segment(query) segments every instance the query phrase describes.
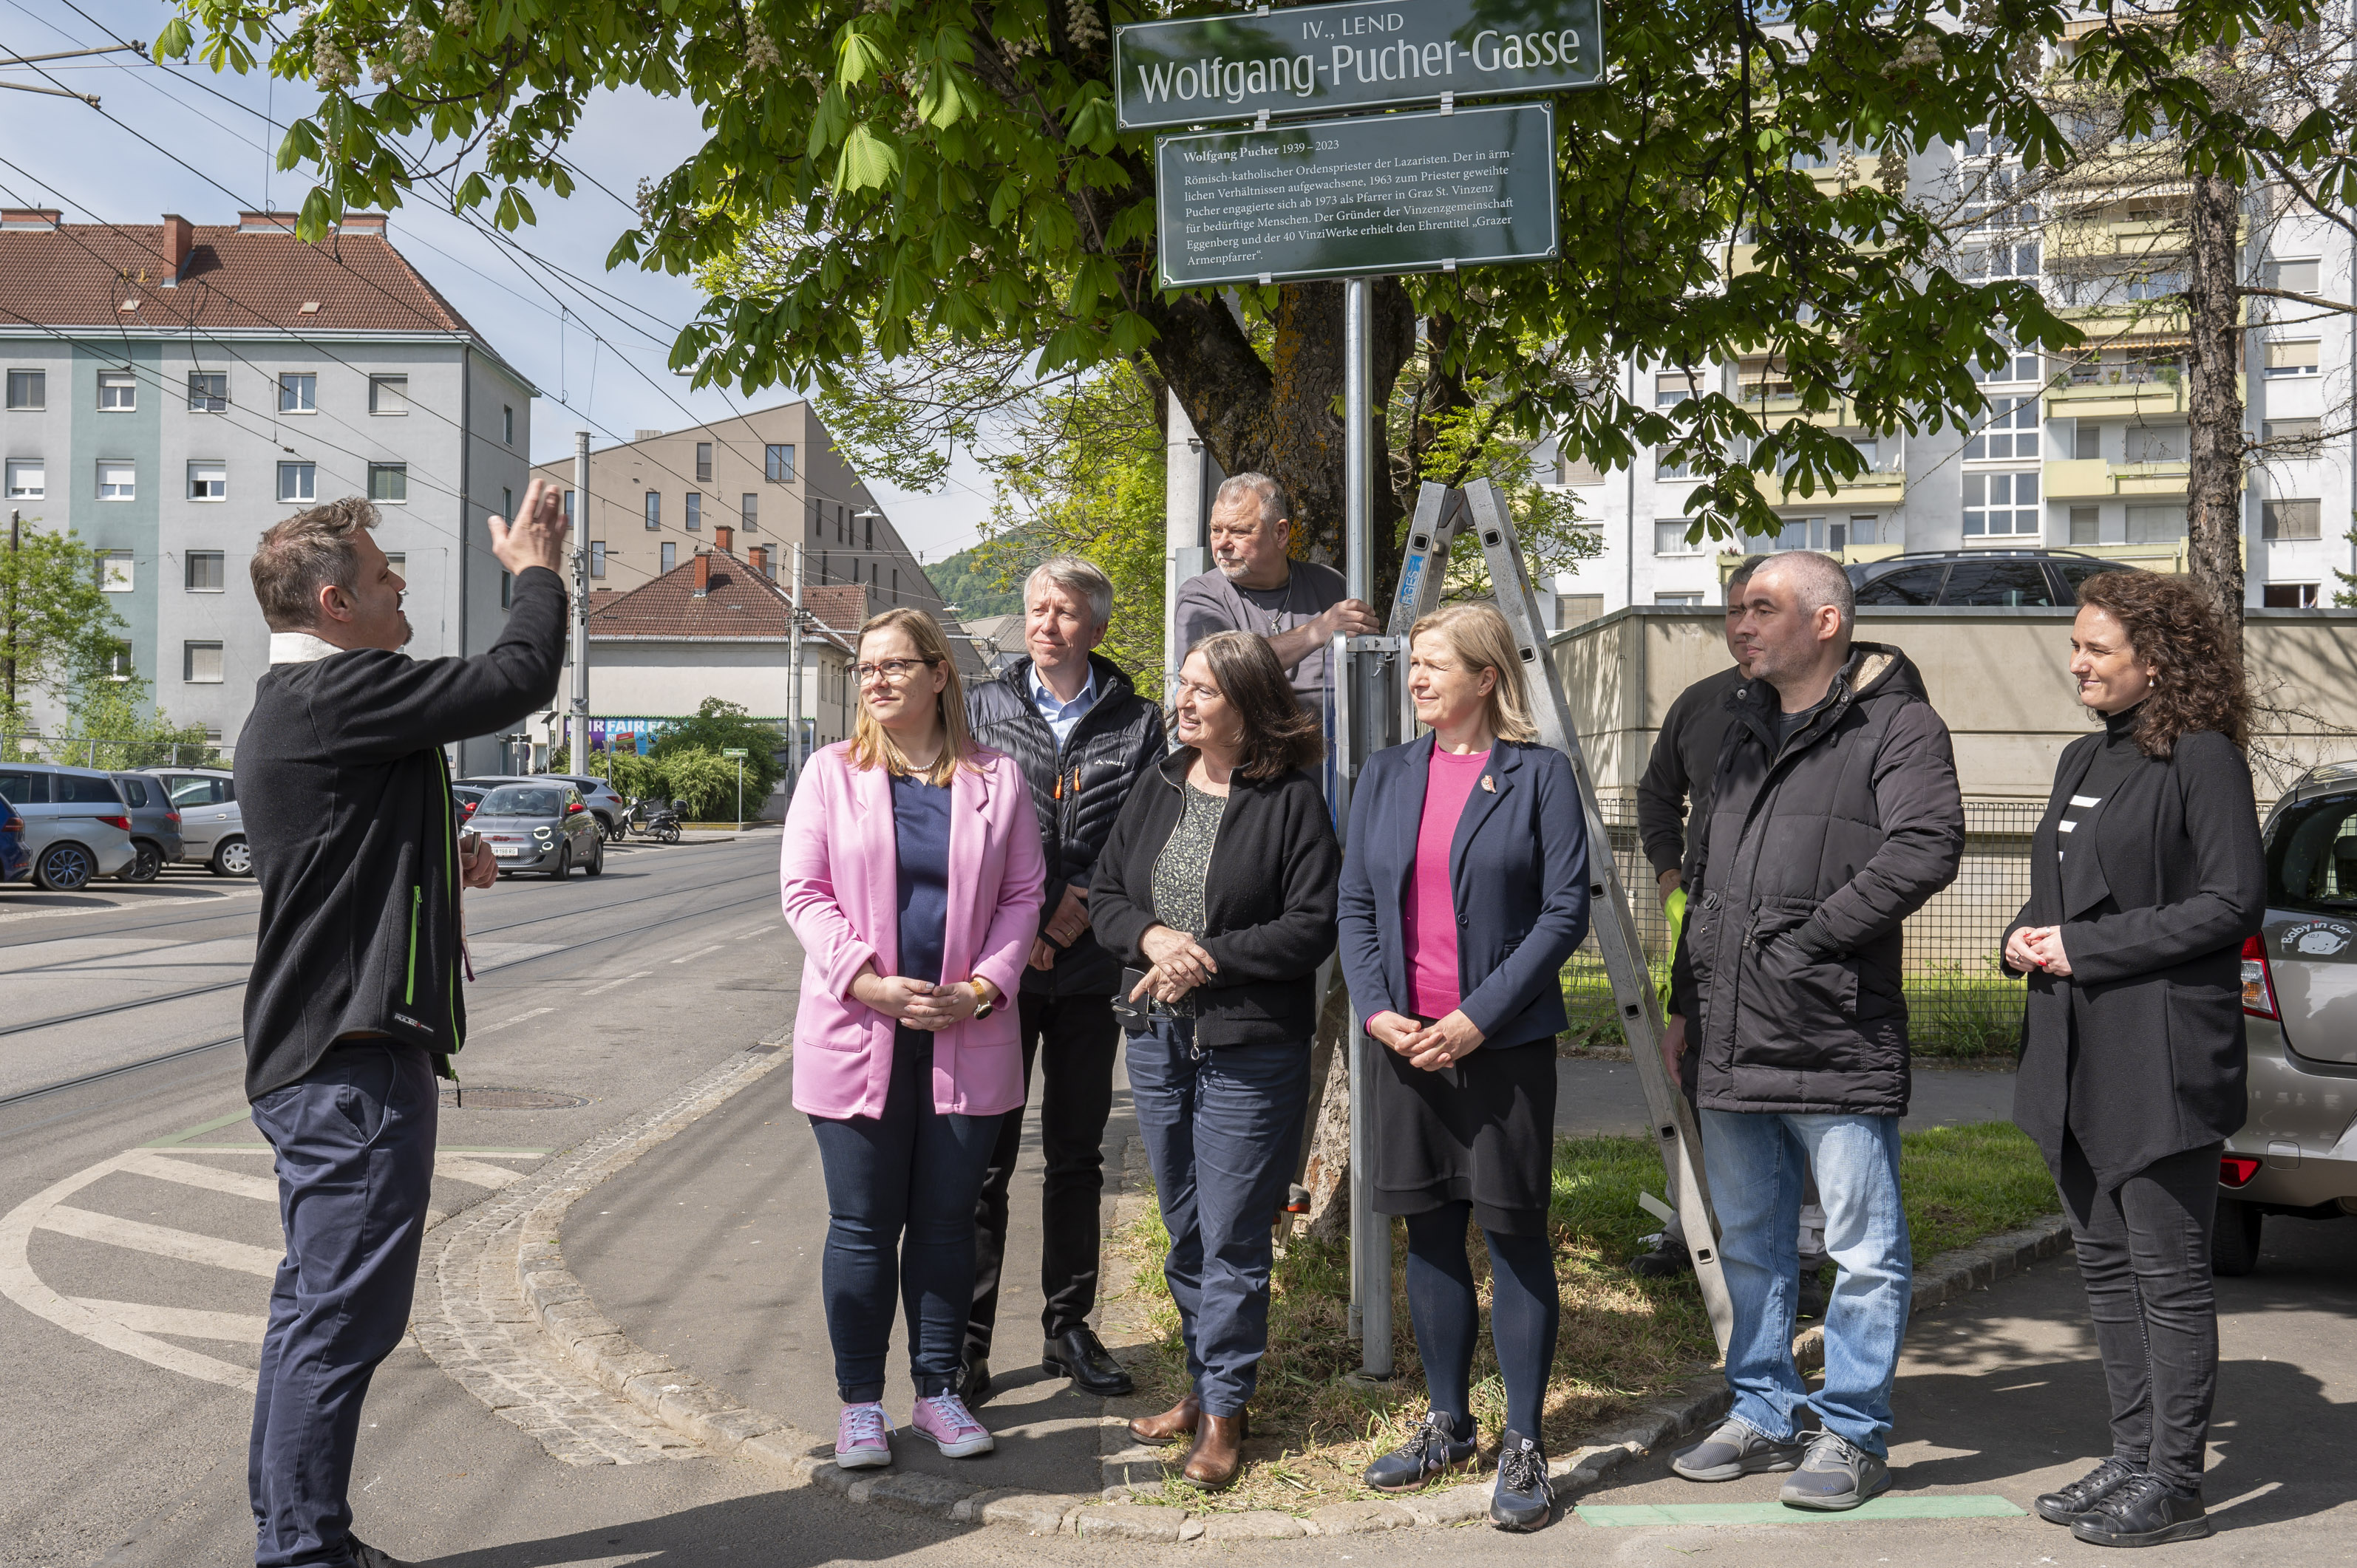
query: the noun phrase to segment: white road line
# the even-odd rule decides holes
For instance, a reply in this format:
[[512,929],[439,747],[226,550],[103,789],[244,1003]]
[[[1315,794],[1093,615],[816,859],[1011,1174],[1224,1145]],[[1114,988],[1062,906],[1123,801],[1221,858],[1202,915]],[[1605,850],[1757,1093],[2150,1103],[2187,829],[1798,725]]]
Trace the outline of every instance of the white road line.
[[160,1227],[60,1204],[50,1207],[37,1221],[36,1228],[139,1251],[274,1279],[285,1251]]
[[135,1151],[123,1168],[131,1173],[205,1189],[275,1204],[280,1197],[276,1181],[171,1158],[144,1151]]
[[467,1037],[470,1040],[501,1030],[540,1015],[555,1011],[552,1005],[534,1008],[493,1024],[469,1027]]
[[497,1190],[517,1180],[522,1173],[458,1155],[436,1155],[434,1166],[435,1175]]
[[673,964],[682,964],[713,952],[720,950],[725,944],[715,943],[669,961]]
[[731,940],[740,941],[778,929],[781,922],[770,922],[743,933]]
[[259,1346],[264,1340],[268,1320],[263,1316],[86,1298],[70,1298],[74,1305],[135,1331]]
[[609,981],[592,987],[579,993],[584,996],[591,996],[649,977],[652,972],[640,972]]

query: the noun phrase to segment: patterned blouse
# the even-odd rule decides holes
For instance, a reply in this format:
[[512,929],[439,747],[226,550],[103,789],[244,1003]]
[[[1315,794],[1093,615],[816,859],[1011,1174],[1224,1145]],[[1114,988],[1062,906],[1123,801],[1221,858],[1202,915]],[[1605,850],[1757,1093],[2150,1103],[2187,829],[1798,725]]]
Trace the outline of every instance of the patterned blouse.
[[[1200,938],[1207,923],[1204,885],[1227,800],[1198,789],[1191,782],[1186,783],[1183,812],[1155,862],[1152,883],[1155,908],[1159,922],[1191,938]],[[1192,997],[1186,997],[1165,1009],[1173,1016],[1192,1016],[1194,1012]]]

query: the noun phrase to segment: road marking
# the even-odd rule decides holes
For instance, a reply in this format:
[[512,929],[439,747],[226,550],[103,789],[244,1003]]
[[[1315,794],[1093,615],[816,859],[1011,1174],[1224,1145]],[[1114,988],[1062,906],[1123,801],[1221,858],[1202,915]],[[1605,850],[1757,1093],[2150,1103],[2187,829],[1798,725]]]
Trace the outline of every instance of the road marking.
[[743,933],[731,940],[740,941],[778,929],[781,922],[770,922]]
[[715,943],[669,961],[673,964],[682,964],[713,952],[720,950],[725,944]]
[[1878,1497],[1855,1509],[1836,1514],[1788,1508],[1778,1502],[1700,1504],[1578,1505],[1575,1512],[1586,1524],[1608,1528],[1734,1524],[1868,1522],[1888,1520],[2026,1517],[2023,1510],[2007,1499],[1995,1495],[1920,1495]]
[[71,1298],[71,1303],[134,1331],[253,1345],[263,1344],[267,1326],[267,1317],[241,1314],[199,1310],[89,1298]]
[[507,1028],[512,1026],[554,1011],[554,1006],[544,1006],[530,1010],[493,1024],[469,1028],[467,1037],[470,1040]]
[[237,1123],[250,1122],[251,1109],[242,1107],[234,1112],[197,1124],[147,1144],[144,1147],[153,1149],[168,1147],[183,1144],[188,1139]]
[[590,996],[649,977],[652,972],[640,972],[607,982],[587,989],[580,994]]
[[275,1204],[279,1195],[276,1181],[135,1150],[121,1168],[135,1174]]
[[437,1153],[434,1166],[436,1175],[495,1190],[500,1189],[517,1180],[522,1173],[459,1156]]
[[162,1227],[57,1203],[38,1218],[36,1228],[174,1259],[274,1279],[285,1254],[283,1248],[277,1251]]

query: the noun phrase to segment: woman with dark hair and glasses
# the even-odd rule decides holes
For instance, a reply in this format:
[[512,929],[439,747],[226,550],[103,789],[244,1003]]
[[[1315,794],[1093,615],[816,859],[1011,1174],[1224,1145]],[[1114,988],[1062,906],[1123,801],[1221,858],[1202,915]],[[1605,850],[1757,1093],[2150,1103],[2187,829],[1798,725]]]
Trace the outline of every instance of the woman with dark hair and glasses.
[[989,1452],[995,1442],[955,1391],[974,1277],[974,1210],[1003,1114],[1024,1103],[1016,1009],[1008,1005],[1037,934],[1044,885],[1043,850],[1028,788],[1011,757],[973,745],[956,668],[940,627],[923,612],[901,607],[873,617],[860,630],[855,670],[860,700],[853,737],[813,756],[790,804],[780,859],[783,909],[805,954],[795,1027],[794,1106],[808,1116],[817,1142],[831,1214],[821,1278],[841,1404],[834,1459],[844,1468],[888,1466],[892,1458],[882,1398],[895,1300],[905,1305],[915,1402],[910,1429],[952,1458]]
[[2210,1251],[2223,1141],[2241,1127],[2247,1112],[2241,952],[2264,917],[2265,867],[2247,759],[2249,701],[2238,637],[2188,579],[2139,571],[2100,574],[2080,585],[2070,665],[2080,700],[2104,725],[2065,749],[2031,852],[2032,893],[2003,944],[2006,966],[2029,978],[2014,1119],[2040,1146],[2065,1204],[2108,1389],[2114,1452],[2084,1477],[2035,1500],[2040,1515],[2099,1545],[2147,1546],[2211,1535],[2201,1492],[2219,1354]]
[[1203,1491],[1232,1486],[1239,1472],[1259,1359],[1265,1349],[1273,1219],[1282,1201],[1302,1125],[1317,1016],[1316,972],[1335,947],[1340,853],[1319,783],[1308,769],[1324,755],[1318,720],[1301,710],[1268,643],[1246,632],[1208,636],[1185,660],[1170,712],[1178,748],[1135,785],[1096,863],[1091,925],[1100,942],[1134,968],[1125,977],[1127,1073],[1170,1244],[1164,1273],[1179,1312],[1192,1388],[1170,1411],[1130,1423],[1139,1441],[1164,1445],[1192,1434],[1182,1478]]

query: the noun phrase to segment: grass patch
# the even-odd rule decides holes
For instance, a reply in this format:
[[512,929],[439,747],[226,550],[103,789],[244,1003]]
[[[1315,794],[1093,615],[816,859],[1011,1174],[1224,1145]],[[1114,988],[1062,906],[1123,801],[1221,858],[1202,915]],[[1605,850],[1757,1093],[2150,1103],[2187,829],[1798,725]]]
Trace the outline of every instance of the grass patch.
[[[1909,1009],[1910,1056],[1919,1060],[1946,1058],[1969,1059],[2012,1054],[2018,1049],[2026,999],[2025,983],[1993,969],[1982,970],[1957,963],[1935,963],[1910,969],[1902,983]],[[1563,969],[1562,979],[1569,1027],[1565,1039],[1577,1047],[1627,1048],[1605,968],[1597,953],[1584,949]],[[1668,979],[1667,962],[1652,965],[1657,988]]]
[[[1635,1204],[1639,1190],[1663,1191],[1661,1162],[1647,1139],[1606,1137],[1556,1141],[1550,1218],[1564,1312],[1542,1429],[1550,1453],[1566,1453],[1582,1438],[1717,1359],[1707,1318],[1692,1280],[1643,1281],[1621,1266],[1656,1223]],[[1305,1510],[1331,1502],[1372,1498],[1358,1479],[1372,1458],[1401,1442],[1426,1408],[1422,1373],[1400,1280],[1405,1230],[1393,1225],[1394,1380],[1376,1389],[1342,1380],[1362,1359],[1348,1332],[1348,1248],[1297,1240],[1275,1265],[1268,1351],[1262,1362],[1245,1473],[1233,1489],[1209,1500],[1174,1478],[1135,1499],[1195,1509]],[[2052,1184],[2032,1143],[2008,1123],[1992,1123],[1902,1133],[1902,1191],[1916,1260],[2024,1224],[2057,1208]],[[1143,1217],[1113,1238],[1111,1246],[1157,1335],[1149,1359],[1133,1365],[1143,1394],[1161,1405],[1175,1402],[1188,1388],[1176,1311],[1160,1273],[1169,1238],[1151,1204]],[[1472,1402],[1486,1442],[1493,1444],[1504,1420],[1504,1393],[1487,1332],[1476,1345]],[[1488,1252],[1475,1231],[1469,1250],[1487,1321]]]

